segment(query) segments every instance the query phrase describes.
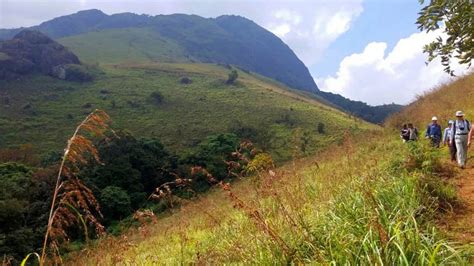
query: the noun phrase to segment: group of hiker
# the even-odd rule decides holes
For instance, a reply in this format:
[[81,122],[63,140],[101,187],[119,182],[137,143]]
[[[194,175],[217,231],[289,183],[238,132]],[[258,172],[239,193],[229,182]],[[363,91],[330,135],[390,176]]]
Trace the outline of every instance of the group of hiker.
[[[442,145],[449,147],[452,162],[456,161],[460,167],[464,169],[466,166],[468,148],[471,146],[472,139],[474,136],[474,129],[468,120],[464,118],[465,114],[461,111],[457,111],[455,115],[457,119],[453,120],[449,120],[447,129],[446,127],[443,132],[441,126],[438,122],[438,118],[436,116],[432,117],[432,121],[426,129],[425,138],[430,140],[433,147],[438,148]],[[411,124],[405,124],[401,130],[401,137],[404,142],[416,141],[418,138],[418,130]]]

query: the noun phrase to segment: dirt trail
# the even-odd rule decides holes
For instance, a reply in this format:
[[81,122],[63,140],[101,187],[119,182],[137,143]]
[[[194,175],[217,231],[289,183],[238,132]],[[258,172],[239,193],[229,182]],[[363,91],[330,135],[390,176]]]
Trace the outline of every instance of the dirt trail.
[[460,176],[456,179],[456,184],[458,188],[458,194],[461,199],[463,203],[463,207],[459,210],[456,210],[452,217],[449,218],[447,222],[447,227],[448,233],[452,236],[454,240],[458,241],[464,244],[474,244],[474,164],[472,159],[470,163],[466,169],[461,172]]

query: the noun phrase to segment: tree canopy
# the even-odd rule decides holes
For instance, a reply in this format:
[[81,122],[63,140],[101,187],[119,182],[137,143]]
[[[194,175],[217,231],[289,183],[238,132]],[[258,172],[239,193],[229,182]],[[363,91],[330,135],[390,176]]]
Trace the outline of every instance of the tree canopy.
[[[428,4],[420,10],[419,16],[416,22],[420,30],[428,32],[442,28],[444,33],[443,36],[438,36],[435,41],[425,45],[424,52],[428,54],[428,61],[431,62],[436,58],[440,58],[445,71],[454,76],[454,70],[452,69],[453,57],[457,58],[459,63],[470,67],[474,56],[474,1],[470,0],[430,0]],[[428,1],[422,0],[418,1],[423,5]]]

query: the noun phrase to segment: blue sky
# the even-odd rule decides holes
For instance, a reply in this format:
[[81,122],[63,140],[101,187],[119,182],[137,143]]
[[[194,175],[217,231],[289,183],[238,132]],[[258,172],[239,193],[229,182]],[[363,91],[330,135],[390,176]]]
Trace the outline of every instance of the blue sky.
[[[0,28],[8,28],[35,25],[58,16],[70,14],[82,10],[96,8],[110,14],[125,12],[154,15],[178,13],[195,14],[205,17],[215,17],[226,14],[233,14],[247,17],[281,38],[297,55],[306,65],[321,90],[338,93],[349,98],[366,102],[373,105],[396,102],[395,103],[407,104],[417,96],[443,83],[450,81],[451,77],[445,74],[441,65],[437,61],[425,66],[426,57],[422,51],[423,46],[441,34],[441,30],[427,34],[419,32],[414,22],[420,9],[418,0],[228,0],[0,0]],[[455,65],[458,75],[469,72],[464,68]]]
[[415,23],[421,5],[415,0],[396,0],[394,1],[372,0],[362,2],[363,12],[359,17],[355,19],[350,29],[339,37],[325,52],[320,60],[321,64],[316,64],[310,67],[311,71],[321,76],[329,75],[337,71],[339,64],[343,58],[355,52],[362,51],[368,43],[375,41],[380,42],[386,42],[389,50],[393,49],[398,40],[411,34],[419,31]]

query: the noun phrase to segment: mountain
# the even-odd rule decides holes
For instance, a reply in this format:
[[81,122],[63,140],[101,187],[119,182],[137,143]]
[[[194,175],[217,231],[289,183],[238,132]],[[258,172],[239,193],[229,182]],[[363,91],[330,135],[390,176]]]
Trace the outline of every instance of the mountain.
[[[157,35],[154,44],[165,44],[161,40],[170,40],[181,45],[183,50],[182,57],[205,63],[214,63],[233,64],[280,81],[294,88],[309,91],[316,91],[317,87],[307,68],[297,57],[290,48],[274,35],[251,21],[242,17],[234,16],[222,16],[215,19],[208,19],[193,15],[184,15],[180,14],[164,16],[150,16],[127,13],[117,14],[109,16],[98,10],[87,10],[74,14],[53,19],[31,28],[40,31],[56,39],[95,31],[106,31],[112,29],[137,28],[146,28],[153,34]],[[6,39],[14,35],[19,29],[0,31],[0,39]],[[149,59],[154,60],[151,56]]]
[[[127,13],[108,15],[99,10],[85,10],[77,13],[56,18],[31,28],[45,33],[71,49],[82,61],[93,64],[116,64],[126,62],[187,62],[214,63],[235,65],[246,71],[251,71],[269,77],[296,89],[310,92],[326,99],[338,108],[375,123],[381,123],[386,116],[399,110],[402,106],[396,105],[373,107],[361,102],[353,101],[344,97],[319,91],[307,68],[289,47],[276,36],[252,21],[239,16],[222,16],[215,18],[204,18],[199,16],[181,14],[152,16]],[[9,39],[23,29],[0,29],[0,39]]]
[[78,57],[61,45],[39,31],[23,30],[14,36],[11,40],[0,42],[0,79],[13,79],[26,74],[37,72],[53,76],[60,76],[65,80],[68,75],[64,69],[66,65],[80,65]]

